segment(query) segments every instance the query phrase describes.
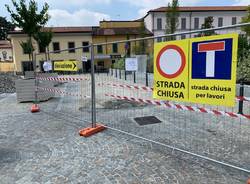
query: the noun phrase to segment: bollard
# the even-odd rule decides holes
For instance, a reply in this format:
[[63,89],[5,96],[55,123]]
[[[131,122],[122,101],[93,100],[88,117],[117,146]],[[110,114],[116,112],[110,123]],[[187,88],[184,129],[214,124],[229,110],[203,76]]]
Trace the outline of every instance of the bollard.
[[125,75],[125,80],[127,80],[126,71],[127,70],[124,71]]
[[148,86],[148,72],[146,72],[146,86]]
[[134,71],[134,83],[136,83],[136,71]]
[[121,70],[119,70],[119,79],[121,79]]
[[244,83],[242,82],[241,81],[240,88],[239,94],[240,92],[239,96],[240,96],[239,104],[239,108],[237,109],[239,109],[238,114],[243,114],[243,107],[244,99],[243,101],[244,93]]
[[115,69],[115,76],[117,79],[117,69]]
[[113,69],[111,69],[111,76],[113,76]]

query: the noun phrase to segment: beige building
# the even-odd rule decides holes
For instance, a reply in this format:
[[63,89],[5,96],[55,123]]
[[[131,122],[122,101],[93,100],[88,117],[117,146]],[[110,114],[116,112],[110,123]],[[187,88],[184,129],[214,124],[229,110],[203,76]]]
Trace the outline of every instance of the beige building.
[[[49,46],[49,51],[53,51],[54,53],[49,54],[49,60],[54,61],[61,61],[65,60],[78,61],[80,64],[80,68],[84,69],[90,67],[90,61],[86,63],[81,62],[83,56],[90,60],[90,53],[90,49],[86,48],[76,49],[64,51],[57,51],[72,48],[88,45],[92,43],[92,27],[54,27],[45,29],[51,29],[52,33],[53,31],[53,36],[52,41]],[[29,55],[25,53],[20,44],[22,42],[26,42],[28,37],[21,31],[13,31],[9,33],[9,37],[13,46],[13,58],[15,66],[15,71],[18,73],[22,73],[26,71],[30,71],[33,70],[33,63],[29,60]],[[38,71],[43,71],[43,63],[46,59],[45,54],[45,49],[40,47],[35,40],[31,40],[35,49],[35,53],[37,53],[36,60],[36,66]]]
[[0,72],[7,72],[14,71],[14,66],[12,52],[12,46],[10,42],[6,40],[2,40],[1,42],[0,40]]
[[[96,44],[106,43],[126,40],[140,38],[142,32],[141,28],[143,21],[101,21],[99,27],[93,27],[93,43]],[[95,49],[95,62],[96,68],[105,69],[110,68],[112,64],[116,62],[117,60],[126,56],[131,56],[136,54],[135,48],[140,42],[127,42],[125,43],[114,43],[110,44],[98,45]],[[142,33],[146,36],[152,36],[152,34],[149,30],[145,29]]]

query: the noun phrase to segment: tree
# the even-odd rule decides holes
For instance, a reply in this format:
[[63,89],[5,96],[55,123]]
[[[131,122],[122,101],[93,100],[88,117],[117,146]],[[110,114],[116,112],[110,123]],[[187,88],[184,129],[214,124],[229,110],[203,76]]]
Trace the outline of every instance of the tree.
[[14,30],[15,27],[11,22],[7,21],[6,17],[1,17],[0,15],[0,40],[6,40],[7,38],[7,33],[10,31]]
[[250,46],[250,44],[246,35],[241,34],[240,36],[239,34],[238,45],[238,62],[241,62],[245,57],[245,56],[249,54]]
[[[239,35],[238,47],[238,51],[237,76],[237,80],[240,81],[246,82],[250,82],[250,53],[249,55],[250,47],[249,37],[250,35],[250,26],[244,26],[243,28],[242,26],[242,31],[246,32],[245,33],[244,35]],[[247,14],[246,16],[242,18],[242,23],[246,23],[250,22],[250,4],[247,9]]]
[[[211,16],[207,17],[206,17],[203,24],[202,23],[201,29],[209,29],[214,28],[213,24],[214,18]],[[215,31],[213,30],[209,31],[206,31],[202,32],[197,36],[210,36],[215,34]]]
[[237,73],[237,81],[239,82],[243,81],[241,82],[248,82],[249,84],[250,80],[250,54],[246,54],[248,55],[244,55],[244,56],[239,62],[238,60]]
[[29,37],[31,37],[40,30],[40,28],[44,26],[48,21],[49,20],[48,9],[49,7],[47,3],[43,6],[41,11],[39,13],[38,11],[38,7],[37,3],[33,0],[30,0],[30,1],[27,7],[26,2],[26,0],[20,0],[19,4],[14,0],[12,0],[13,5],[15,9],[15,11],[11,10],[9,6],[10,5],[5,5],[7,9],[7,10],[10,14],[13,22],[15,26],[16,26],[23,29],[24,33],[28,34]]
[[[166,34],[171,34],[175,33],[179,25],[179,1],[177,0],[172,0],[172,3],[168,3],[168,5],[166,13]],[[174,37],[170,37],[169,39],[167,38],[168,40],[172,40],[176,38]]]
[[[138,42],[140,43],[134,47],[135,54],[139,55],[141,54],[145,54],[146,52],[146,48],[147,42],[146,40],[142,40]],[[139,37],[142,38],[146,37],[146,30],[145,23],[143,22],[141,22],[139,30]]]
[[24,52],[24,53],[29,54],[29,60],[31,60],[33,51],[34,51],[34,48],[30,39],[29,40],[28,38],[26,42],[20,42],[20,44]]
[[[38,7],[37,3],[33,0],[28,1],[30,2],[26,6],[26,0],[20,0],[17,4],[16,0],[12,0],[12,3],[14,7],[14,10],[11,10],[9,5],[5,5],[7,9],[8,12],[10,13],[13,24],[23,30],[23,32],[27,34],[29,38],[29,40],[27,43],[31,44],[30,47],[33,48],[32,41],[32,37],[48,22],[49,18],[48,11],[49,7],[47,3],[46,2],[39,13],[38,8]],[[33,58],[33,49],[32,49],[32,53],[31,55]],[[35,63],[34,65],[34,69],[36,67]]]
[[46,60],[50,59],[49,54],[49,44],[50,44],[52,40],[53,34],[51,31],[51,30],[47,31],[40,31],[34,35],[34,38],[37,42],[40,47],[45,48],[45,56]]
[[[247,9],[247,15],[246,16],[242,18],[242,23],[246,23],[250,22],[250,4]],[[242,26],[242,31],[246,32],[247,35],[250,36],[250,26],[244,26],[243,28]]]

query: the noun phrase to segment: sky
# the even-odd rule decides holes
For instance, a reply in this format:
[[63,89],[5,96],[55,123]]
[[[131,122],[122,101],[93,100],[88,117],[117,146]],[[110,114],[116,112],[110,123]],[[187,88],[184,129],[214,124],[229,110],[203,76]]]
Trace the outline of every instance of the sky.
[[[49,5],[49,13],[51,17],[49,21],[47,26],[54,26],[52,27],[61,26],[93,26],[98,25],[100,20],[134,20],[143,17],[151,9],[157,8],[162,6],[166,6],[170,0],[36,0],[40,9],[46,1]],[[219,6],[242,5],[250,5],[250,0],[179,0],[181,6]],[[0,0],[0,16],[6,17],[10,21],[10,17],[5,7],[5,3],[11,5],[11,0]]]

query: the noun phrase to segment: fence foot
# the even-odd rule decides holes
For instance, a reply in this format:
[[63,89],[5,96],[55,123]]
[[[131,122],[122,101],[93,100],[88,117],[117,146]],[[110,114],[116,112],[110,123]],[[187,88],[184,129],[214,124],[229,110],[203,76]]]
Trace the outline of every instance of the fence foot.
[[39,106],[37,104],[33,104],[31,107],[31,112],[34,113],[41,111],[40,110]]
[[91,127],[85,128],[79,131],[79,135],[84,137],[88,137],[100,132],[106,129],[106,127],[104,125],[98,124],[97,123],[96,127],[92,128],[94,127]]
[[247,181],[247,184],[250,184],[250,177]]

